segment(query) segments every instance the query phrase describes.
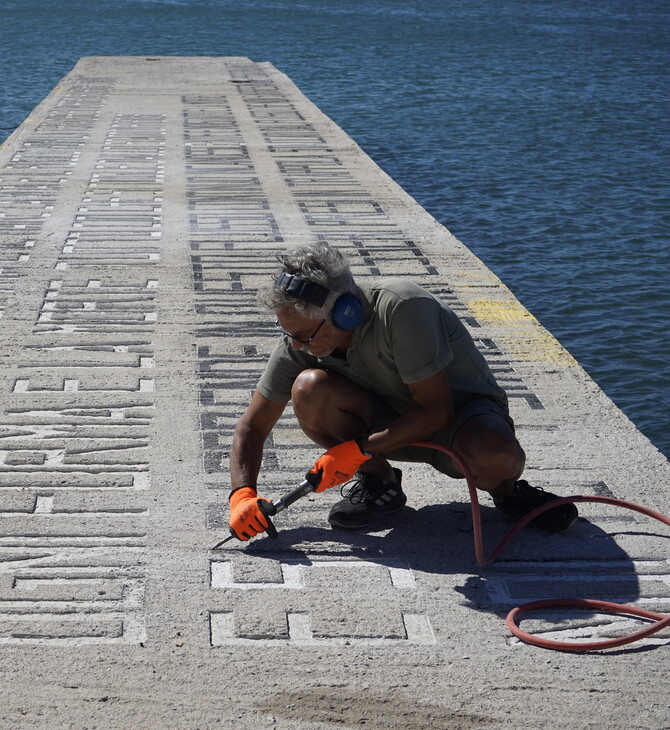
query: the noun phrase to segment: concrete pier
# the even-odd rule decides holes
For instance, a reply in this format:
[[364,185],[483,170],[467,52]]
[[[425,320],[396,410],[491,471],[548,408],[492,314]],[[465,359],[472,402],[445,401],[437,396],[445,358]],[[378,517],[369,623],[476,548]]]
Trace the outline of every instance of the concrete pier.
[[[232,429],[275,341],[273,322],[256,310],[255,291],[276,269],[276,254],[301,242],[325,241],[346,251],[358,277],[406,275],[446,300],[463,319],[509,394],[520,439],[528,455],[527,479],[560,494],[601,494],[627,499],[670,514],[670,466],[562,347],[479,260],[386,175],[276,68],[244,58],[93,58],[82,59],[0,149],[0,727],[5,728],[446,728],[669,728],[668,631],[627,649],[587,654],[555,653],[521,644],[506,629],[502,617],[519,602],[560,596],[601,598],[670,612],[670,555],[667,528],[639,514],[599,504],[581,505],[582,519],[563,537],[526,529],[491,568],[479,569],[475,563],[466,487],[421,465],[403,466],[409,507],[375,532],[348,534],[331,530],[325,519],[338,491],[303,499],[275,520],[281,536],[210,550],[227,532],[227,458]],[[319,451],[305,439],[288,410],[268,445],[260,492],[274,500],[300,482]],[[566,612],[525,623],[560,640],[609,637],[638,625],[630,618]],[[491,548],[511,526],[482,498],[485,539]]]

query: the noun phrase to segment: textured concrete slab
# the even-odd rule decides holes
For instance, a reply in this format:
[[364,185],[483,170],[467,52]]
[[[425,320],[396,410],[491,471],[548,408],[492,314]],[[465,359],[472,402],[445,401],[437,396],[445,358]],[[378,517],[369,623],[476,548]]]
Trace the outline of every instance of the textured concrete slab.
[[[600,504],[582,504],[582,518],[565,537],[525,530],[489,569],[476,567],[466,488],[418,464],[404,468],[410,505],[394,521],[371,533],[347,534],[330,530],[325,519],[337,493],[307,497],[277,518],[280,538],[210,550],[227,532],[227,459],[231,431],[274,343],[274,324],[255,310],[255,291],[275,270],[275,254],[301,242],[323,241],[344,248],[360,278],[403,274],[445,299],[462,317],[509,393],[520,438],[528,454],[528,480],[562,494],[615,495],[670,514],[670,466],[560,345],[469,250],[416,204],[273,66],[240,58],[83,58],[0,149],[0,674],[1,727],[32,728],[253,728],[668,728],[668,631],[626,650],[579,654],[553,653],[518,643],[501,621],[512,605],[555,595],[602,598],[670,612],[668,529],[641,515]],[[276,499],[299,482],[318,452],[300,433],[288,411],[267,445],[262,492]],[[557,639],[606,638],[637,624],[632,619],[572,612],[542,615],[523,623]],[[491,548],[509,527],[482,498],[485,537]]]

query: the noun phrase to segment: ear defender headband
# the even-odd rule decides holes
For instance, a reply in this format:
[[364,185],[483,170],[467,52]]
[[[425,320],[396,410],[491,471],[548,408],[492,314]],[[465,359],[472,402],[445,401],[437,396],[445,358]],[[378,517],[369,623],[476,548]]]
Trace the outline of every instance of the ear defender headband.
[[[275,282],[275,286],[281,289],[290,295],[319,307],[323,305],[330,291],[325,287],[306,278],[286,273],[281,273]],[[363,309],[359,300],[351,294],[342,294],[335,302],[331,311],[330,318],[331,323],[338,329],[346,331],[354,329],[363,322]]]

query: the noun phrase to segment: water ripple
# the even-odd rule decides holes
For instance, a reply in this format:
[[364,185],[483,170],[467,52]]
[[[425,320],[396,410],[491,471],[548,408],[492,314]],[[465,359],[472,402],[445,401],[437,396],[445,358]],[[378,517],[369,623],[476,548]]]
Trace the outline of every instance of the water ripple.
[[553,332],[655,444],[670,456],[670,430],[665,426],[670,405],[669,353],[670,187],[670,83],[670,8],[665,0],[519,1],[490,0],[486,3],[457,3],[450,0],[295,0],[96,0],[70,0],[66,5],[48,0],[0,0],[0,24],[12,32],[3,57],[3,83],[0,89],[0,126],[6,132],[18,125],[82,55],[240,55],[271,62],[286,73],[412,195],[503,278],[524,304]]

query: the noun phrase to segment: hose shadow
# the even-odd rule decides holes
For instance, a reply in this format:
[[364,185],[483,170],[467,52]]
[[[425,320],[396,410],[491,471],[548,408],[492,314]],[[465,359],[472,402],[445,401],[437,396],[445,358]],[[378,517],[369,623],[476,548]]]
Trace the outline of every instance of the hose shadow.
[[[530,526],[520,532],[491,567],[481,568],[477,563],[474,549],[471,513],[469,504],[461,502],[425,505],[417,509],[407,506],[401,510],[378,521],[368,530],[347,530],[332,528],[328,525],[285,527],[277,523],[279,534],[276,540],[260,539],[244,544],[245,552],[268,557],[289,551],[299,555],[338,555],[359,556],[371,561],[376,556],[386,561],[394,557],[404,556],[416,571],[434,574],[457,574],[477,572],[486,575],[497,570],[500,563],[508,567],[512,561],[518,569],[526,563],[555,563],[595,561],[604,569],[611,569],[613,564],[619,572],[626,567],[632,572],[634,565],[626,551],[613,539],[618,535],[634,535],[653,536],[657,533],[640,530],[610,534],[586,519],[580,518],[568,532],[555,535]],[[493,507],[481,504],[480,509],[486,553],[490,553],[514,524]]]
[[[640,567],[619,540],[625,542],[640,538],[667,537],[656,532],[651,522],[647,531],[637,522],[611,533],[582,517],[565,534],[553,535],[532,527],[524,528],[491,567],[479,567],[475,558],[470,507],[468,503],[453,502],[423,506],[417,509],[407,507],[377,523],[368,531],[345,531],[323,526],[304,526],[280,530],[278,539],[257,541],[245,549],[259,557],[276,558],[279,553],[307,561],[319,557],[353,557],[382,564],[402,559],[416,573],[459,577],[460,582],[452,587],[460,604],[478,611],[504,616],[516,605],[549,598],[589,598],[626,604],[659,602],[657,610],[667,609],[667,596],[654,594],[664,583],[650,575],[637,575]],[[630,632],[631,619],[611,618],[601,613],[579,609],[549,609],[524,619],[534,625],[533,631],[550,633],[557,636],[607,638],[619,631]],[[490,553],[514,524],[492,507],[481,505],[481,516],[486,555]],[[649,561],[645,558],[645,571],[649,570]],[[646,649],[637,645],[636,651]]]

